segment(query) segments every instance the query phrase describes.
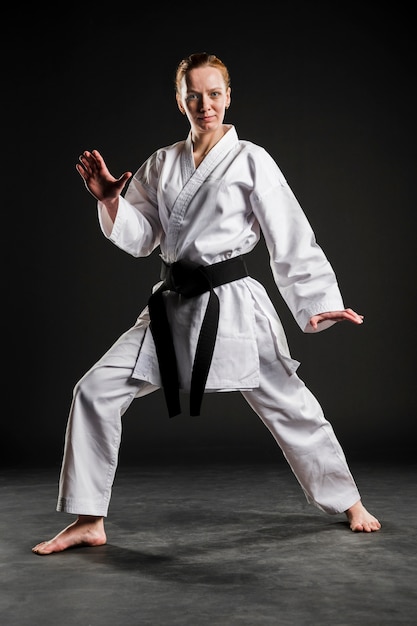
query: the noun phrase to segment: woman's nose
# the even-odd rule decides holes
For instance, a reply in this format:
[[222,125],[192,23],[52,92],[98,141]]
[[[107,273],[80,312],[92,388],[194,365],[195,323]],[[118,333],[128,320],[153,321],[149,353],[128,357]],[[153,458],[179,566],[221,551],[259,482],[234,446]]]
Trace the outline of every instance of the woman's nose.
[[208,97],[204,96],[201,97],[200,108],[202,110],[207,110],[209,107],[210,109],[210,101]]

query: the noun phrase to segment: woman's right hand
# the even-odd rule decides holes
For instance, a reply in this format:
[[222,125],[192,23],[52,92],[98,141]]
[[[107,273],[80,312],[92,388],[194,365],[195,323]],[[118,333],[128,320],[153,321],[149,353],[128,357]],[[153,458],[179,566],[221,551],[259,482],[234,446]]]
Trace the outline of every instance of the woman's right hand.
[[91,152],[85,150],[79,158],[80,163],[76,164],[76,168],[83,179],[86,187],[91,194],[99,201],[111,204],[118,200],[118,198],[127,182],[132,175],[132,173],[128,171],[123,174],[117,179],[111,175],[102,156],[96,149]]

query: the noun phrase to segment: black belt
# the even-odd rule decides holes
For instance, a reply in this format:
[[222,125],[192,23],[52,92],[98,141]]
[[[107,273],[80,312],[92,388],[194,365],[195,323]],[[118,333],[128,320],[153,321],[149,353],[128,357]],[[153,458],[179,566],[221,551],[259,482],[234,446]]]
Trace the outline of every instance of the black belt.
[[179,394],[179,384],[177,364],[172,336],[163,299],[163,291],[174,291],[187,298],[193,297],[209,291],[210,295],[198,339],[191,378],[190,401],[190,416],[199,415],[206,382],[211,363],[216,339],[219,317],[219,300],[213,289],[220,285],[248,276],[246,264],[242,256],[238,256],[210,265],[204,266],[185,260],[180,260],[170,265],[163,263],[161,274],[162,285],[151,295],[148,302],[150,318],[150,325],[156,349],[162,384],[170,418],[181,413]]

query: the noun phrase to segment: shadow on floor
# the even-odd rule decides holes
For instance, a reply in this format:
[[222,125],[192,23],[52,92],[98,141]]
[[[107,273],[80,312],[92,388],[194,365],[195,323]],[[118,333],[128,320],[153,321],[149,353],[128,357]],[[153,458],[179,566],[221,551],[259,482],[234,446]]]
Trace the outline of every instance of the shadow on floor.
[[114,486],[112,502],[106,525],[108,544],[94,548],[77,548],[45,557],[32,554],[31,546],[54,535],[74,518],[55,511],[57,469],[6,468],[1,471],[1,621],[6,626],[69,626],[82,624],[92,626],[299,626],[345,626],[417,625],[417,506],[415,497],[417,465],[408,463],[388,466],[375,462],[354,464],[352,468],[367,507],[382,520],[383,530],[371,534],[350,532],[344,516],[328,516],[307,504],[292,473],[284,463],[162,465],[120,468]]

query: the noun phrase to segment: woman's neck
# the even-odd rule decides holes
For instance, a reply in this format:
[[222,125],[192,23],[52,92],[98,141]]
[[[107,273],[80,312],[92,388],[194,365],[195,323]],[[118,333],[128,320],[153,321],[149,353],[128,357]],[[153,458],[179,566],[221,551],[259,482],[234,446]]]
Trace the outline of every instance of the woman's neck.
[[216,132],[210,135],[206,134],[202,134],[201,136],[196,136],[192,135],[193,155],[196,168],[210,151],[226,133],[227,129],[226,127],[221,127],[220,129],[216,130]]

